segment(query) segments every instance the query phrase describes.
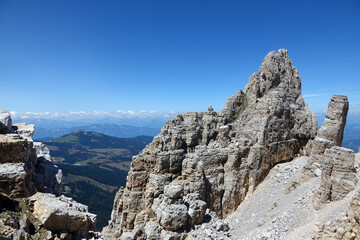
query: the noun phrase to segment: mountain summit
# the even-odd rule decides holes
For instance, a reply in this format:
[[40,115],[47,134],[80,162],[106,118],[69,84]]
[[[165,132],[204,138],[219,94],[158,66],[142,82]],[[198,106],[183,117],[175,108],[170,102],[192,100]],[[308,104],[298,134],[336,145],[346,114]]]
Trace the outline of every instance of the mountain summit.
[[316,116],[310,111],[301,94],[301,79],[297,69],[293,65],[286,49],[281,49],[277,52],[270,52],[263,61],[257,73],[251,75],[244,91],[240,91],[226,100],[224,109],[219,113],[210,108],[208,112],[192,112],[178,115],[163,127],[160,134],[138,155],[133,158],[126,187],[117,193],[111,220],[108,227],[103,230],[104,237],[113,238],[124,236],[141,239],[182,239],[193,226],[203,222],[206,208],[218,217],[223,218],[234,212],[241,202],[255,190],[275,165],[292,160],[305,147],[309,140],[315,137],[317,130]]

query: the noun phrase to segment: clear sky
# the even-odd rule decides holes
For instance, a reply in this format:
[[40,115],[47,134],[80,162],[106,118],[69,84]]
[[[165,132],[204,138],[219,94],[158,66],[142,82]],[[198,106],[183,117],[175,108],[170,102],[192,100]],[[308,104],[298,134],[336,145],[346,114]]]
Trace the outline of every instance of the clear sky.
[[206,111],[210,104],[219,112],[224,105],[225,99],[245,87],[251,74],[257,71],[264,57],[270,51],[285,47],[302,77],[303,95],[313,111],[325,111],[331,95],[335,93],[348,95],[351,105],[351,111],[360,111],[360,0],[328,1],[235,1],[187,0],[145,1],[55,0],[33,1],[0,0],[0,80],[1,84],[0,107],[9,111],[62,113],[103,111],[107,112],[124,111],[137,112],[141,110],[162,112],[179,111]]

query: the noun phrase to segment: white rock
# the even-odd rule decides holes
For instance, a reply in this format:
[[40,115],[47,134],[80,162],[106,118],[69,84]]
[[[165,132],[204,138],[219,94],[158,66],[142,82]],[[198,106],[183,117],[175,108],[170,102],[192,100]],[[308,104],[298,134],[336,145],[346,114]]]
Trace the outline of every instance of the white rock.
[[166,185],[164,188],[164,192],[165,196],[166,196],[173,199],[177,198],[181,196],[183,190],[182,186],[178,185]]
[[10,113],[4,110],[0,110],[0,134],[9,133],[11,131],[12,125],[12,121],[10,115]]
[[94,228],[96,219],[96,215],[87,212],[87,206],[78,203],[70,198],[67,198],[63,196],[57,197],[51,194],[47,194],[39,192],[29,198],[30,200],[34,202],[34,208],[33,215],[48,229],[52,231],[59,231],[61,230],[71,232],[82,230],[86,232]]

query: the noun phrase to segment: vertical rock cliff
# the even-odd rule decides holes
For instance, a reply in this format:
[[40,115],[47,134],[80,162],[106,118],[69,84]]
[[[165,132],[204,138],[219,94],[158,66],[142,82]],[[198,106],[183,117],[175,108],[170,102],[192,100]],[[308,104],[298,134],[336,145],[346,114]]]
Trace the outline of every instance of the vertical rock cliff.
[[111,219],[108,226],[103,230],[104,239],[183,239],[188,231],[194,225],[203,222],[206,209],[216,213],[219,218],[225,217],[234,211],[247,195],[251,194],[266,176],[272,167],[279,163],[290,161],[307,144],[308,140],[315,137],[317,130],[317,120],[304,101],[301,92],[301,79],[297,70],[293,65],[286,50],[281,49],[277,52],[270,52],[263,61],[258,72],[250,76],[249,82],[244,89],[226,100],[224,109],[219,113],[210,108],[208,112],[192,112],[178,115],[163,127],[160,134],[138,155],[134,157],[128,174],[126,187],[116,194]]

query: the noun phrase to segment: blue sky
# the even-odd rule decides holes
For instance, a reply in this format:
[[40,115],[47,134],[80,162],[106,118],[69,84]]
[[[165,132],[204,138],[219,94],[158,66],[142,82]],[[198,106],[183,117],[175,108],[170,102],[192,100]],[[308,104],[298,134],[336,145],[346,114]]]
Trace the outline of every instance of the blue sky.
[[33,1],[0,0],[0,79],[1,85],[0,108],[15,112],[50,113],[89,112],[134,113],[155,111],[159,113],[167,112],[206,111],[211,104],[219,112],[224,105],[225,99],[245,87],[251,74],[257,71],[267,52],[281,48],[288,48],[290,57],[302,76],[303,95],[314,112],[325,111],[332,93],[348,95],[351,105],[350,111],[360,112],[360,60],[360,1],[219,1],[204,0],[200,1],[175,0],[169,1],[101,1],[97,0]]

